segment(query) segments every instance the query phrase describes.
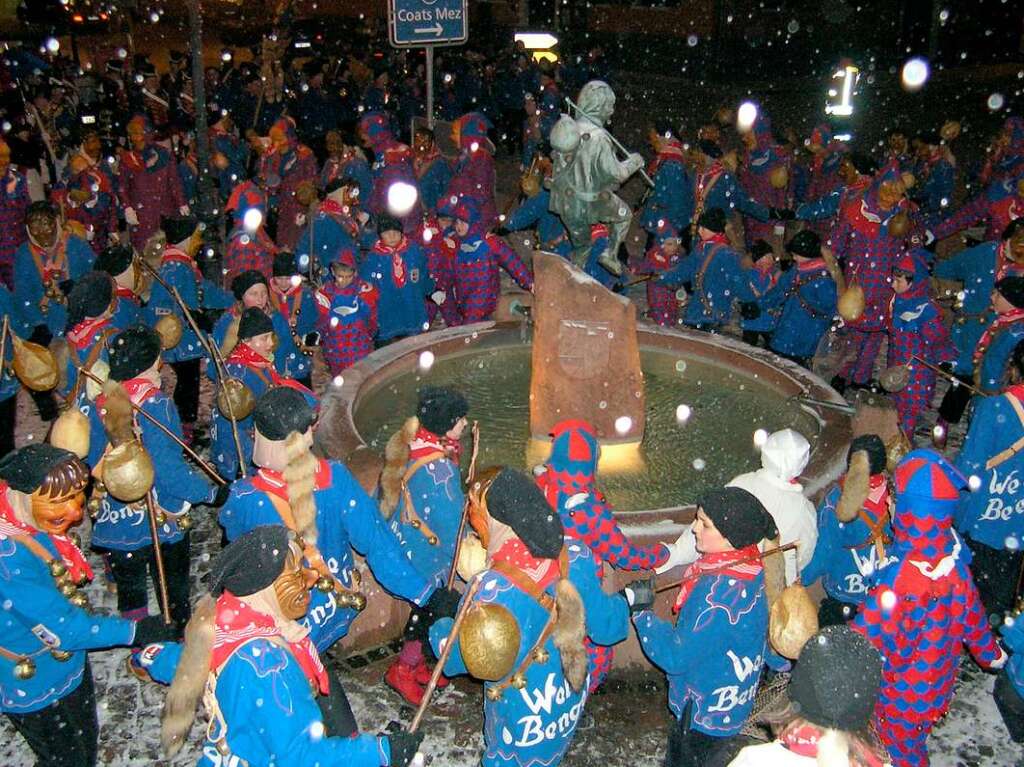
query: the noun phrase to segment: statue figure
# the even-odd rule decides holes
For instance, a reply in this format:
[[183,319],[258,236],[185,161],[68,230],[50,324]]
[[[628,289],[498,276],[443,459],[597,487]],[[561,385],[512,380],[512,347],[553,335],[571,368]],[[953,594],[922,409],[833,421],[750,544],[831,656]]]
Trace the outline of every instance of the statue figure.
[[631,175],[643,167],[644,161],[639,153],[631,153],[621,162],[616,154],[618,143],[604,127],[614,112],[615,96],[609,85],[603,81],[593,80],[584,85],[579,94],[575,120],[564,113],[551,131],[550,140],[554,165],[549,208],[562,219],[573,243],[575,263],[581,267],[585,264],[591,247],[591,226],[597,223],[607,224],[610,234],[606,250],[599,256],[599,263],[615,275],[621,274],[622,266],[617,257],[619,247],[625,238],[632,218],[632,209],[614,193]]

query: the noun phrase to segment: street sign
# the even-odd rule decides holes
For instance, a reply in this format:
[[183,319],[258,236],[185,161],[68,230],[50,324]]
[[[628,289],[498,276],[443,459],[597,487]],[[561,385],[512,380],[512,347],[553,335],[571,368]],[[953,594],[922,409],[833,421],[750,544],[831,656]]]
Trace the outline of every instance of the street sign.
[[468,39],[467,0],[388,0],[390,40],[394,47],[445,45],[462,44]]

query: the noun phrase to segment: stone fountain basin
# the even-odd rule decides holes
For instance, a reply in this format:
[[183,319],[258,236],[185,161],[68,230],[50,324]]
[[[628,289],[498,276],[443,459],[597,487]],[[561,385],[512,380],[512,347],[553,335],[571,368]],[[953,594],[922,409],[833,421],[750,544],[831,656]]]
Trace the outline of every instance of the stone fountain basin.
[[[366,490],[373,494],[383,462],[382,454],[368,445],[356,426],[356,416],[365,397],[384,396],[383,389],[391,380],[417,371],[423,351],[431,351],[437,360],[479,348],[522,347],[524,334],[521,324],[485,322],[418,335],[380,349],[344,373],[342,380],[329,386],[322,399],[320,421],[316,436],[316,451],[325,457],[344,460]],[[765,350],[756,349],[728,337],[638,323],[639,348],[666,352],[757,380],[784,400],[797,396],[845,407],[846,401],[814,374]],[[801,480],[808,496],[816,499],[845,468],[846,453],[852,433],[852,416],[830,407],[800,402],[798,406],[808,416],[818,433],[807,435],[812,443],[811,459]],[[399,635],[409,612],[405,603],[387,596],[362,565],[369,607],[355,620],[342,648],[355,653],[391,640]],[[683,504],[658,508],[615,511],[623,531],[638,543],[673,542],[695,515],[693,505]],[[616,649],[616,666],[646,664],[634,635]],[[642,574],[619,572],[607,567],[606,590],[613,591]],[[660,595],[656,611],[667,617],[675,593],[671,589]],[[679,579],[679,569],[659,576],[659,584]],[[412,409],[412,403],[395,403],[397,407]]]

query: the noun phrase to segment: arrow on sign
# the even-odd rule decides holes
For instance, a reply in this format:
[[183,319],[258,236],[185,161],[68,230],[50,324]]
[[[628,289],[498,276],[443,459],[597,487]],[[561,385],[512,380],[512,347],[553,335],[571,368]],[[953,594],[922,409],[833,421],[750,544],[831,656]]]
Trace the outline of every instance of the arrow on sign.
[[431,31],[434,35],[439,37],[442,33],[443,29],[442,25],[438,21],[433,27],[419,28],[415,28],[414,30],[416,34],[431,33]]

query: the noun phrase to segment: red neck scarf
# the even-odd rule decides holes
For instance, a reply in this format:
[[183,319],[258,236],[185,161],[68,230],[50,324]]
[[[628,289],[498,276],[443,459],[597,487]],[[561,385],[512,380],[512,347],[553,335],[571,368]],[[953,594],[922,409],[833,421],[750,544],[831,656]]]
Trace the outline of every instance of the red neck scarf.
[[[293,319],[292,314],[293,309],[297,312],[301,299],[301,282],[300,284],[290,285],[288,290],[284,292],[280,292],[276,287],[271,287],[271,296],[277,309],[285,319],[290,321]],[[293,305],[289,305],[290,300],[293,300]]]
[[[160,392],[160,387],[149,378],[145,377],[139,377],[120,382],[120,384],[127,394],[132,403],[139,406],[156,394]],[[100,394],[96,400],[97,406],[102,409],[105,403],[105,394]]]
[[984,332],[975,349],[973,355],[973,361],[976,367],[980,362],[994,338],[1002,329],[1023,319],[1024,319],[1024,309],[1015,308],[1010,311],[999,315]]
[[699,559],[687,567],[683,574],[679,593],[673,607],[673,612],[680,612],[700,578],[706,575],[722,575],[746,581],[752,580],[764,569],[756,543],[741,549],[701,555]]
[[197,266],[194,259],[189,256],[183,251],[173,246],[168,245],[165,248],[161,257],[161,265],[169,263],[181,263],[187,265],[192,271],[197,282],[202,282],[202,275]]
[[82,353],[93,339],[95,334],[101,331],[110,324],[110,317],[98,317],[84,320],[76,324],[66,335],[69,342],[73,345],[77,352]]
[[116,286],[116,297],[126,299],[132,302],[138,306],[141,302],[139,296],[134,292],[131,289],[120,286]]
[[[274,495],[284,501],[288,501],[287,492],[288,486],[281,473],[261,466],[250,480],[255,488],[263,492]],[[315,488],[319,490],[330,486],[331,480],[330,464],[324,459],[318,459],[315,477]]]
[[410,459],[414,461],[432,453],[443,452],[448,459],[458,464],[461,456],[462,446],[460,442],[449,437],[437,435],[421,426],[410,443]]
[[657,171],[664,162],[675,160],[680,162],[684,162],[684,151],[681,142],[677,139],[667,139],[656,156],[650,164],[647,172],[652,175]]
[[706,239],[702,240],[702,243],[711,244],[719,244],[729,246],[729,241],[724,233],[714,233]]
[[67,569],[73,582],[78,583],[93,580],[93,573],[83,554],[69,537],[46,533],[19,520],[7,498],[8,485],[0,480],[0,535],[12,537],[20,536],[48,538],[56,549],[61,560]]
[[[217,600],[215,640],[210,663],[210,670],[218,670],[237,648],[255,638],[269,638],[282,636],[273,618],[252,608],[241,599],[225,591]],[[329,693],[329,678],[313,644],[308,636],[295,643],[288,643],[288,648],[311,684],[323,694]]]
[[383,255],[389,256],[391,261],[392,283],[399,289],[404,288],[408,277],[407,267],[402,255],[407,243],[405,236],[403,235],[402,239],[397,246],[393,248],[386,245],[380,240],[373,247],[373,252]]
[[540,590],[544,590],[561,578],[561,573],[558,559],[537,559],[530,552],[523,541],[514,537],[504,543],[498,551],[494,552],[491,556],[492,562],[503,561],[508,563],[536,584]]
[[240,364],[250,368],[264,372],[269,376],[274,386],[286,386],[313,397],[313,392],[303,385],[293,379],[282,376],[277,372],[271,362],[243,342],[239,342],[236,346],[227,360],[228,363]]

